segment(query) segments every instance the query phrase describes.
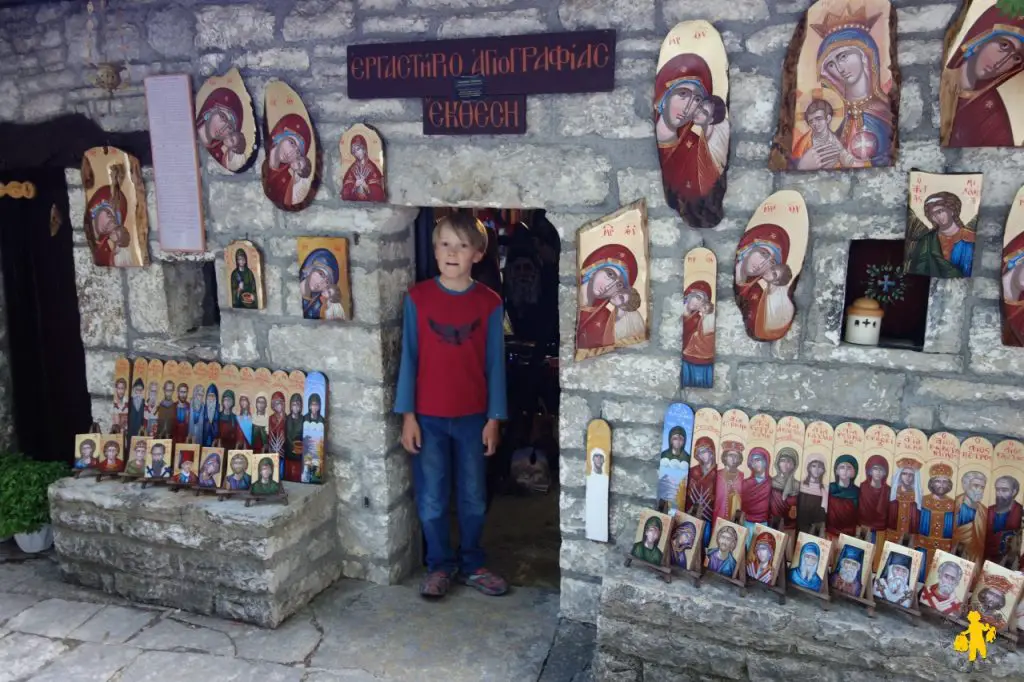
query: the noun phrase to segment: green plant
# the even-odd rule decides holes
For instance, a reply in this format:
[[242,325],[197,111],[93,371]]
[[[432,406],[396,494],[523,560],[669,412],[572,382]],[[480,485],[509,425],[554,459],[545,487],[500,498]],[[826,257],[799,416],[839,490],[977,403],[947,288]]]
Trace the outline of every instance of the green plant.
[[68,474],[70,469],[62,462],[38,462],[15,455],[0,455],[0,537],[21,533],[33,533],[50,521],[47,490],[50,484]]

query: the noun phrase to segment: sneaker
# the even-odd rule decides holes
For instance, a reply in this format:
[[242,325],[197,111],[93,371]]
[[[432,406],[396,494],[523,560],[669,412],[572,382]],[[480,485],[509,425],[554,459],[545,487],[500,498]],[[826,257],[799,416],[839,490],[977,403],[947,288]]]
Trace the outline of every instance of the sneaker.
[[508,583],[501,577],[485,568],[481,568],[462,578],[461,582],[488,596],[498,596],[506,594],[509,588]]
[[421,596],[431,599],[439,599],[445,596],[450,588],[452,576],[446,571],[441,570],[428,573],[423,580],[420,586],[420,592]]

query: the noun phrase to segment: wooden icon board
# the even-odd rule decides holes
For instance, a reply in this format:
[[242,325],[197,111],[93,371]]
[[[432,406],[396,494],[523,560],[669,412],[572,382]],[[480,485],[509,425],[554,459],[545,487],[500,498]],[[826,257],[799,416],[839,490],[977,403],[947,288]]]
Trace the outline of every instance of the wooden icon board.
[[768,586],[775,586],[782,573],[783,561],[787,552],[787,535],[783,532],[764,524],[756,523],[749,535],[751,539],[746,559],[746,569],[747,577]]
[[89,434],[79,434],[75,436],[75,444],[73,469],[77,471],[88,470],[98,468],[101,455],[100,449],[103,436],[98,433],[93,433]]
[[771,475],[771,467],[775,459],[774,454],[777,424],[774,418],[766,414],[757,414],[750,418],[748,426],[747,454],[740,468],[744,476],[741,488],[741,503],[748,532],[748,541],[753,538],[753,528],[756,523],[767,524],[770,520],[772,480]]
[[1024,586],[1024,573],[1006,568],[991,561],[984,561],[981,574],[970,601],[970,610],[979,612],[982,622],[995,627],[997,632],[1009,634],[1014,623],[1014,611]]
[[887,603],[907,609],[916,609],[919,580],[924,560],[924,553],[891,541],[886,541],[883,546],[877,574],[872,585],[872,593],[877,603]]
[[145,422],[144,427],[147,435],[151,438],[163,437],[158,432],[158,409],[161,397],[161,388],[163,384],[163,372],[164,364],[162,360],[153,359],[148,361],[147,372],[147,384],[145,396]]
[[828,581],[827,574],[831,555],[832,541],[804,532],[800,532],[796,537],[795,547],[793,557],[788,574],[788,585],[797,589],[810,592],[817,595],[828,595]]
[[633,543],[628,553],[631,558],[654,567],[661,568],[667,567],[669,558],[668,551],[668,543],[672,526],[672,517],[646,508],[641,513]]
[[246,169],[254,159],[259,146],[259,142],[252,100],[237,69],[232,67],[225,75],[209,77],[196,93],[196,137],[199,146],[205,148],[212,158],[225,169],[234,173],[239,173]]
[[385,154],[382,138],[376,130],[364,124],[355,124],[342,135],[339,145],[342,177],[341,188],[341,199],[348,201],[373,202],[387,202],[387,194]]
[[985,559],[1001,564],[1013,559],[1012,552],[1016,547],[1018,552],[1024,512],[1024,444],[1016,440],[1004,440],[997,444],[994,449],[992,474],[993,502],[988,511],[988,521]]
[[744,479],[744,474],[741,467],[745,466],[745,455],[747,447],[749,425],[750,419],[743,411],[736,409],[729,409],[722,415],[721,438],[721,457],[717,474],[714,501],[714,515],[716,519],[733,519],[742,508],[742,490]]
[[829,471],[832,459],[834,440],[834,428],[825,421],[815,421],[807,425],[804,444],[804,459],[798,503],[797,520],[798,531],[809,533],[815,525],[825,525],[828,499]]
[[920,606],[925,609],[930,609],[946,617],[961,618],[970,595],[970,590],[976,570],[975,562],[938,549],[926,577],[919,599]]
[[[776,426],[774,458],[772,464],[771,518],[780,520],[781,526],[791,541],[795,539],[800,485],[804,460],[803,456],[806,431],[804,422],[797,417],[786,416],[779,419]],[[790,541],[790,548],[794,549],[794,543]]]
[[904,250],[904,273],[941,278],[971,277],[975,246],[976,231],[982,188],[983,174],[933,174],[916,171],[910,171],[908,222]]
[[735,264],[734,293],[748,336],[757,341],[775,341],[784,337],[791,327],[796,312],[793,295],[802,267],[808,244],[809,225],[806,205],[801,195],[793,190],[783,190],[768,197],[756,210],[737,246]]
[[859,479],[858,526],[869,529],[871,539],[875,544],[875,570],[881,554],[881,547],[886,537],[887,522],[891,495],[890,476],[894,466],[894,457],[896,434],[892,428],[883,424],[875,424],[865,429],[864,448],[864,464]]
[[829,538],[833,540],[841,534],[853,535],[857,532],[858,520],[859,488],[857,484],[858,474],[864,470],[864,455],[865,433],[862,427],[852,422],[844,422],[835,427],[832,462],[829,471],[830,478],[828,507],[826,517],[826,529]]
[[772,170],[802,170],[811,171],[892,166],[897,155],[899,106],[901,77],[897,62],[896,13],[888,0],[819,0],[808,9],[793,34],[783,66],[782,95],[778,126],[773,142],[769,165]]
[[173,440],[153,438],[148,441],[145,463],[145,479],[169,479],[172,473],[173,463]]
[[270,415],[268,419],[268,446],[265,451],[278,453],[283,478],[284,465],[286,453],[286,423],[289,413],[289,400],[290,396],[288,374],[280,370],[272,372],[270,380]]
[[130,441],[130,446],[125,458],[126,463],[123,472],[128,476],[141,478],[145,476],[147,463],[148,443],[150,439],[146,436],[133,436]]
[[894,451],[894,465],[890,486],[891,501],[886,534],[886,539],[899,543],[905,535],[917,533],[920,516],[920,507],[923,497],[922,479],[925,475],[922,469],[930,454],[925,434],[918,429],[909,428],[898,431]]
[[663,513],[673,514],[677,511],[685,509],[687,486],[694,432],[694,414],[692,408],[683,403],[671,403],[666,411],[663,427],[661,449],[659,457],[657,495],[657,509]]
[[180,444],[175,444],[174,461],[172,476],[172,483],[178,485],[186,487],[196,485],[198,481],[198,473],[201,467],[200,456],[201,446],[193,443]]
[[303,418],[303,467],[300,482],[317,484],[322,483],[326,463],[325,458],[326,420],[328,404],[328,393],[327,378],[321,372],[309,372],[306,376],[304,391],[304,399],[306,407]]
[[303,412],[306,401],[304,397],[305,393],[306,375],[302,371],[294,370],[288,375],[286,394],[288,398],[284,432],[285,438],[285,448],[284,481],[300,482],[303,470]]
[[149,227],[145,190],[138,159],[128,153],[113,147],[94,147],[84,153],[82,168],[82,178],[86,201],[84,228],[95,266],[138,267],[149,265],[148,244]]
[[102,448],[98,465],[100,471],[107,473],[117,473],[123,471],[125,466],[124,447],[124,435],[121,433],[113,434],[101,434],[99,442]]
[[707,573],[715,575],[744,586],[746,582],[745,560],[748,529],[743,525],[719,517],[715,519],[710,542],[707,549],[704,562]]
[[226,450],[222,447],[205,447],[201,449],[196,470],[196,481],[195,486],[200,489],[215,490],[222,487],[223,483],[224,471],[227,465],[226,460]]
[[352,320],[352,298],[349,275],[349,247],[347,239],[338,237],[326,238],[300,237],[297,244],[299,266],[300,290],[303,318],[325,320]]
[[1002,341],[1005,346],[1024,346],[1024,186],[1016,194],[1007,219],[1003,241],[1001,268],[1001,285]]
[[952,551],[954,528],[956,524],[955,507],[955,490],[961,451],[959,439],[947,432],[939,432],[931,435],[928,442],[929,456],[922,468],[922,491],[921,518],[914,541],[917,548],[925,550],[925,566],[927,570],[936,550]]
[[730,141],[728,58],[721,35],[708,21],[698,20],[678,23],[661,44],[653,100],[655,133],[666,202],[692,227],[715,227],[722,219]]
[[673,530],[669,542],[670,567],[675,570],[699,576],[703,567],[702,539],[705,533],[705,523],[703,519],[692,516],[683,512],[677,512],[674,516]]
[[224,249],[225,280],[227,288],[228,299],[232,308],[239,309],[260,310],[265,308],[262,261],[261,255],[252,242],[245,240],[238,240],[229,243]]
[[586,435],[585,480],[586,488],[585,511],[585,532],[588,539],[601,542],[608,542],[609,517],[608,510],[609,482],[612,462],[611,457],[611,429],[604,419],[595,419],[588,424]]
[[1024,145],[1024,64],[1020,59],[1000,58],[1006,50],[1019,52],[1024,41],[1024,16],[1012,17],[998,7],[998,0],[973,0],[963,4],[946,35],[943,68],[940,84],[940,139],[943,146],[956,147],[1011,147]]
[[279,209],[292,212],[302,210],[312,202],[319,186],[321,169],[321,152],[317,143],[315,127],[305,107],[297,93],[288,85],[275,79],[266,86],[264,108],[266,151],[262,168],[262,182],[265,195]]
[[683,334],[681,387],[713,388],[714,378],[717,261],[713,252],[703,246],[688,251],[684,263],[683,300]]
[[874,547],[869,541],[842,533],[833,544],[836,550],[829,580],[831,594],[859,600],[871,601],[871,570]]
[[992,477],[994,450],[992,443],[981,437],[973,436],[964,440],[960,448],[959,471],[955,481],[955,526],[953,536],[953,546],[962,545],[964,558],[979,565],[984,558],[985,544],[989,508],[994,501],[994,481]]
[[687,486],[687,513],[704,521],[703,545],[706,546],[710,536],[711,528],[714,518],[716,483],[721,437],[722,415],[714,408],[700,408],[695,412],[693,435],[694,443],[692,451]]
[[132,364],[128,411],[128,433],[130,437],[138,436],[145,429],[146,386],[149,363],[145,358],[136,358]]
[[125,433],[128,427],[128,414],[130,398],[131,370],[131,364],[127,358],[121,356],[115,360],[114,373],[114,386],[111,423],[111,431]]
[[251,493],[255,495],[276,495],[281,493],[283,489],[280,478],[280,469],[277,453],[249,453],[249,467],[252,477],[250,488]]
[[233,449],[227,451],[224,459],[226,463],[224,479],[221,487],[226,490],[249,490],[254,476],[252,468],[252,458],[253,452],[249,450],[239,450]]
[[641,199],[605,217],[581,227],[577,234],[577,277],[579,309],[575,337],[575,362],[602,355],[616,349],[642,343],[649,339],[651,310],[646,202]]

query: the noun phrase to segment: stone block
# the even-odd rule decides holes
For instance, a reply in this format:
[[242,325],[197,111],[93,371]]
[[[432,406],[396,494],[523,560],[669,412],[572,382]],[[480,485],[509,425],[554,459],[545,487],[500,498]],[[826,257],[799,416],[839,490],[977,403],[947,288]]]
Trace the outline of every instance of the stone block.
[[1006,346],[1002,345],[1000,315],[996,305],[979,303],[974,306],[970,325],[969,348],[970,352],[969,371],[985,375],[998,375],[1018,377],[1024,376],[1024,348]]
[[[981,205],[989,209],[1010,206],[1020,186],[1019,178],[1024,169],[1024,159],[1014,148],[973,148],[963,150],[958,160],[952,163],[948,172],[983,172],[985,175],[983,184]],[[932,92],[937,92],[937,87],[932,87]]]
[[266,197],[258,180],[248,182],[212,182],[208,184],[209,199],[207,204],[206,221],[209,228],[213,233],[221,233],[231,231],[242,233],[265,230],[273,227],[276,210]]
[[625,205],[642,198],[646,199],[648,211],[667,208],[664,196],[660,171],[652,171],[628,168],[617,172],[617,178],[619,189],[619,205]]
[[[77,679],[101,679],[110,679],[135,660],[143,652],[135,647],[106,644],[84,643],[59,658],[31,679],[35,682],[64,682]],[[151,618],[152,613],[144,611],[135,611]]]
[[[817,343],[828,343],[839,345],[845,311],[845,285],[849,246],[844,242],[825,242],[819,241],[814,244],[812,258],[815,295],[807,315],[808,327],[807,338]],[[849,229],[853,226],[837,226],[838,229]]]
[[877,169],[866,169],[856,174],[856,184],[853,194],[854,199],[868,206],[880,206],[890,210],[905,206],[907,199],[907,189],[908,177],[906,172],[898,168],[879,168]]
[[941,63],[943,47],[941,41],[929,40],[910,40],[900,39],[898,43],[898,61],[901,66],[907,66],[925,64],[929,65]]
[[916,428],[927,431],[934,429],[935,419],[935,410],[930,407],[915,406],[907,408],[903,421],[907,427]]
[[812,174],[802,173],[786,173],[781,176],[780,189],[795,189],[801,193],[808,206],[825,205],[834,205],[842,203],[849,198],[852,185],[851,173],[838,171],[820,171]]
[[316,0],[308,1],[297,4],[294,11],[284,19],[282,34],[285,40],[291,42],[297,41],[324,40],[340,38],[352,32],[354,21],[354,3],[350,0]]
[[425,17],[389,17],[367,17],[361,21],[361,30],[364,35],[379,33],[412,33],[417,34],[426,33],[430,26],[430,20]]
[[655,0],[562,0],[558,8],[559,19],[564,27],[568,30],[600,29],[629,27],[630,30],[649,30],[654,28],[655,14]]
[[736,213],[748,216],[752,212],[772,193],[774,174],[768,170],[742,169],[729,170],[728,179],[728,186],[723,204],[726,212],[731,214]]
[[[437,148],[420,145],[404,145],[390,151],[389,191],[393,202],[413,206],[457,205],[539,206],[595,205],[604,203],[609,191],[610,160],[606,157],[579,145],[556,147],[505,143],[496,147],[482,147],[465,144],[444,146],[447,156],[445,164],[436,164]],[[494,158],[516,158],[516,163],[494,164]],[[554,154],[562,161],[558,165],[549,162]],[[534,169],[532,173],[522,174],[521,169],[527,167]]]
[[745,72],[733,67],[730,71],[730,121],[735,131],[766,134],[774,130],[777,118],[778,83],[776,79],[755,73]]
[[796,22],[786,22],[761,29],[745,40],[748,51],[756,55],[763,56],[782,52],[789,44],[796,26]]
[[662,429],[642,426],[614,428],[612,435],[613,458],[631,458],[647,462],[657,462],[662,448]]
[[657,493],[657,483],[656,468],[650,463],[637,463],[630,460],[617,460],[613,466],[614,471],[610,483],[610,491],[616,494],[633,496],[643,498],[656,499]]
[[626,87],[620,87],[611,92],[602,92],[582,95],[578,94],[552,97],[550,101],[559,124],[558,134],[564,137],[574,137],[592,135],[615,139],[628,139],[645,138],[653,135],[653,120],[648,116],[641,116],[637,110],[647,110],[649,106],[639,107],[633,89]]
[[[603,682],[640,682],[648,679],[646,666],[638,660],[621,655],[604,648],[598,647],[594,655],[593,670],[594,679]],[[690,682],[674,678],[665,678],[672,679],[676,682]]]
[[1024,438],[1024,410],[1014,406],[991,405],[981,406],[966,404],[953,406],[940,406],[939,411],[939,423],[945,428],[985,434],[996,434],[1019,438]]
[[299,72],[308,70],[310,65],[309,55],[305,50],[293,48],[272,48],[258,51],[244,53],[234,60],[233,65],[242,69],[276,71],[292,71]]
[[15,632],[0,638],[0,660],[5,661],[5,675],[12,680],[26,678],[58,658],[63,653],[68,650],[69,646],[59,641],[43,637]]
[[897,9],[897,25],[899,34],[912,33],[920,33],[945,30],[950,20],[957,9],[957,5],[953,3],[944,3],[921,7],[902,7]]
[[200,9],[197,14],[197,19],[195,43],[197,48],[220,48],[247,47],[272,43],[274,38],[275,17],[272,13],[250,6],[208,6]]
[[[809,366],[774,364],[740,365],[736,374],[736,401],[749,408],[801,414],[807,412],[851,418],[890,420],[898,414],[906,380],[902,374],[862,369],[823,369]],[[770,393],[763,390],[765,386],[772,386]]]
[[268,346],[270,359],[275,366],[290,367],[307,367],[315,357],[317,368],[323,371],[338,371],[347,372],[356,377],[379,381],[382,370],[381,345],[379,332],[355,326],[336,323],[322,323],[313,325],[275,325],[268,331]]
[[[946,163],[945,156],[943,150],[931,140],[923,141],[901,140],[897,163],[897,167],[906,173],[912,170],[922,170],[927,172],[942,173]],[[892,228],[895,232],[896,226],[903,228],[896,221],[892,221]]]
[[963,324],[966,320],[966,299],[970,281],[966,279],[943,279],[933,278],[930,284],[924,346],[925,353],[949,353],[956,354],[960,353]]
[[193,55],[196,32],[196,19],[193,13],[179,7],[173,7],[160,11],[151,16],[146,23],[148,40],[151,47],[165,57],[189,57]]
[[662,425],[664,418],[664,414],[668,404],[656,403],[648,403],[632,401],[604,400],[601,406],[601,413],[604,418],[616,423],[632,423],[648,425]]
[[39,635],[56,639],[63,639],[102,609],[102,605],[68,601],[63,599],[48,599],[37,604],[24,611],[8,622],[6,628],[33,635]]
[[917,79],[908,78],[903,81],[900,91],[899,125],[901,132],[914,131],[921,125],[924,112],[924,104],[921,86]]
[[913,388],[913,395],[937,400],[943,402],[955,402],[974,403],[981,402],[1024,401],[1024,388],[1011,384],[993,383],[992,379],[986,378],[981,381],[966,381],[957,379],[921,377]]
[[679,358],[654,356],[619,352],[563,366],[560,371],[561,389],[566,390],[600,391],[613,386],[615,392],[624,396],[637,396],[647,398],[672,398],[678,389]]
[[563,538],[561,545],[559,557],[559,565],[561,569],[575,573],[596,576],[602,575],[612,546],[602,543],[597,543],[590,540],[580,539]]
[[235,363],[242,365],[254,363],[260,358],[255,327],[255,319],[253,313],[249,312],[224,311],[221,318],[220,329],[221,358],[223,362]]
[[587,426],[594,416],[585,398],[573,395],[563,390],[560,397],[559,422],[558,432],[562,448],[584,448]]
[[562,576],[560,586],[560,615],[565,618],[578,621],[590,623],[596,622],[600,585],[601,584]]
[[99,268],[93,264],[92,255],[88,248],[75,248],[74,257],[82,340],[85,347],[126,347],[127,323],[122,284],[122,268]]
[[809,342],[803,345],[803,360],[834,363],[862,364],[882,368],[929,372],[960,372],[964,361],[959,355],[944,353],[936,353],[890,348],[880,348],[842,343],[838,345]]
[[666,23],[670,26],[682,21],[702,18],[712,22],[729,21],[758,22],[769,18],[769,9],[765,0],[736,0],[732,2],[715,3],[705,7],[695,7],[693,3],[688,0],[666,0],[663,4],[663,12]]
[[501,12],[491,12],[452,17],[444,20],[438,31],[438,37],[442,39],[499,35],[515,35],[525,33],[537,33],[545,31],[548,27],[541,9],[524,9]]
[[85,355],[86,379],[88,393],[95,395],[113,395],[114,386],[113,382],[114,366],[115,360],[122,355],[114,352],[96,350],[86,350]]

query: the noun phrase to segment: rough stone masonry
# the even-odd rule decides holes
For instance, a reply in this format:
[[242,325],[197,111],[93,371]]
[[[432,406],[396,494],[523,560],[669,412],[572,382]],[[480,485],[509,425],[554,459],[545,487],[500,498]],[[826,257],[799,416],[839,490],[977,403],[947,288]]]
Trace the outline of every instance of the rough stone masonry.
[[[80,231],[75,262],[95,417],[108,423],[112,360],[123,352],[326,371],[331,383],[331,483],[322,490],[336,506],[336,535],[343,574],[380,582],[396,581],[415,566],[418,549],[407,462],[396,447],[398,426],[390,414],[398,347],[401,294],[413,276],[411,224],[420,205],[546,208],[563,238],[560,292],[562,611],[573,618],[594,621],[607,548],[583,536],[583,437],[587,420],[602,415],[613,427],[612,532],[617,535],[655,495],[655,460],[663,411],[671,400],[804,416],[986,434],[1024,436],[1024,351],[999,345],[997,273],[1003,223],[1013,194],[1024,179],[1024,150],[941,150],[938,145],[938,87],[943,33],[957,3],[896,0],[903,88],[897,167],[845,173],[771,173],[765,167],[778,104],[781,63],[790,34],[810,0],[548,0],[287,0],[244,3],[140,0],[107,11],[95,36],[87,33],[84,4],[68,2],[0,10],[0,117],[33,122],[63,112],[84,112],[112,131],[147,127],[141,80],[150,73],[191,73],[196,88],[206,76],[238,65],[258,108],[268,79],[283,78],[299,92],[313,116],[325,151],[325,180],[312,207],[295,215],[276,211],[262,195],[257,169],[232,177],[208,160],[202,171],[209,251],[186,259],[160,251],[155,222],[150,249],[155,264],[140,271],[93,268]],[[520,137],[423,137],[418,99],[352,101],[346,98],[345,52],[347,44],[588,29],[615,28],[619,42],[614,92],[528,97],[528,132]],[[985,172],[974,279],[933,284],[924,353],[839,345],[847,252],[851,238],[903,238],[907,170]],[[732,139],[725,221],[716,229],[696,232],[665,207],[651,123],[651,97],[659,44],[676,21],[710,19],[722,33],[730,56]],[[583,224],[643,196],[650,211],[653,299],[652,338],[648,344],[578,364],[573,363],[575,231]],[[797,187],[808,201],[812,242],[796,294],[798,316],[787,338],[769,345],[750,341],[728,292],[734,247],[751,213],[769,193]],[[701,243],[715,251],[721,266],[716,378],[713,389],[679,391],[683,255]],[[265,253],[268,309],[258,312],[223,311],[218,340],[205,344],[183,335],[195,317],[201,290],[194,260],[221,260],[225,243],[248,235]],[[351,238],[355,321],[325,325],[303,322],[298,301],[295,236],[340,235]],[[390,206],[358,208],[340,203],[338,139],[347,126],[360,120],[377,126],[386,140]],[[128,60],[130,84],[111,99],[88,83],[86,60]],[[84,201],[76,170],[68,170],[74,226],[80,228]]]

